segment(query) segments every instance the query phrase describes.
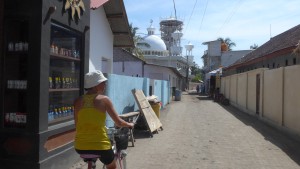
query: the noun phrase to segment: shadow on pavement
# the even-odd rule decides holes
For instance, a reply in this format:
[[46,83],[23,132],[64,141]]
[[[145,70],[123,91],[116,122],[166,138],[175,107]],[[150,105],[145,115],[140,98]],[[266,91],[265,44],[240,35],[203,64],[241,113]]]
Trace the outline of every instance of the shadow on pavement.
[[191,92],[185,93],[188,95],[199,95],[199,92],[198,94],[195,90],[195,92]]
[[214,100],[212,98],[204,94],[200,94],[200,95],[196,97],[200,100]]
[[232,106],[225,106],[221,104],[220,104],[222,107],[238,119],[245,124],[245,125],[250,126],[264,136],[265,140],[269,141],[275,145],[283,151],[294,161],[299,165],[300,165],[300,142],[298,141],[290,135],[281,131],[270,125],[258,119],[259,118],[258,116],[254,116],[241,111],[236,108]]
[[134,130],[133,134],[135,139],[148,139],[153,137],[151,136],[155,137],[155,134],[157,134],[163,130],[159,129],[158,128],[158,132],[155,131],[151,134],[149,130],[145,129],[134,129]]

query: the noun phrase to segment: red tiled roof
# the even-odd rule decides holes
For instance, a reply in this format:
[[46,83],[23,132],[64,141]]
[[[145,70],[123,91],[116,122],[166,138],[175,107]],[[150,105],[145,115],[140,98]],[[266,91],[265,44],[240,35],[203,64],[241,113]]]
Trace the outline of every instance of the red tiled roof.
[[242,58],[236,62],[232,65],[229,67],[233,66],[237,66],[235,65],[240,64],[248,62],[254,59],[260,58],[275,52],[292,47],[296,47],[300,39],[300,25],[298,25],[294,27],[272,38],[267,42],[262,45],[258,48],[250,53],[246,55]]

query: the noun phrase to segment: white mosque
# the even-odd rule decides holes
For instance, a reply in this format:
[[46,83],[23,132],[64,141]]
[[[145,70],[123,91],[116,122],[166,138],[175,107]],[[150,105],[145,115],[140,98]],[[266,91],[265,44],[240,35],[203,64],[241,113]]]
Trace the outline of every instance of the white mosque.
[[[161,20],[160,25],[161,37],[155,35],[155,29],[152,25],[152,20],[150,25],[151,26],[147,28],[148,34],[141,39],[137,44],[142,51],[146,62],[152,64],[169,67],[173,67],[177,69],[183,76],[187,77],[188,67],[188,63],[192,66],[193,60],[193,56],[188,56],[188,53],[183,58],[182,51],[181,42],[181,38],[183,35],[182,30],[183,22],[172,17],[167,19]],[[184,46],[190,55],[193,45],[189,43],[189,44]]]

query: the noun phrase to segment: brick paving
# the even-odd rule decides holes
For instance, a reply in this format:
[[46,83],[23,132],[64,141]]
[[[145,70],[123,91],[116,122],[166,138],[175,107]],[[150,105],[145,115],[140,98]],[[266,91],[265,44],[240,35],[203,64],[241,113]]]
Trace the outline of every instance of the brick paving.
[[[168,105],[162,110],[160,119],[163,125],[163,131],[160,131],[151,138],[147,132],[139,130],[135,130],[136,140],[135,147],[129,147],[128,152],[127,163],[128,169],[255,169],[300,169],[300,142],[292,138],[259,120],[254,116],[249,115],[238,110],[231,106],[223,106],[214,102],[206,97],[183,92],[181,101],[174,101]],[[76,169],[86,168],[85,164],[80,162],[71,168]],[[103,166],[97,161],[97,169]]]

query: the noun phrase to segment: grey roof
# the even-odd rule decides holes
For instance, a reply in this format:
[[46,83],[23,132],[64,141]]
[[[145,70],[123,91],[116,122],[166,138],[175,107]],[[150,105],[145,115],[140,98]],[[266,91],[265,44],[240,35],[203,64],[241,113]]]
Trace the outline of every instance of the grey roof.
[[114,62],[129,61],[144,62],[143,60],[135,56],[129,52],[124,49],[120,48],[118,48],[114,47],[113,52],[113,60]]
[[149,63],[146,63],[146,65],[152,66],[156,67],[154,66],[158,67],[161,67],[172,70],[177,76],[183,78],[181,77],[185,77],[176,69],[178,68],[165,66]]

